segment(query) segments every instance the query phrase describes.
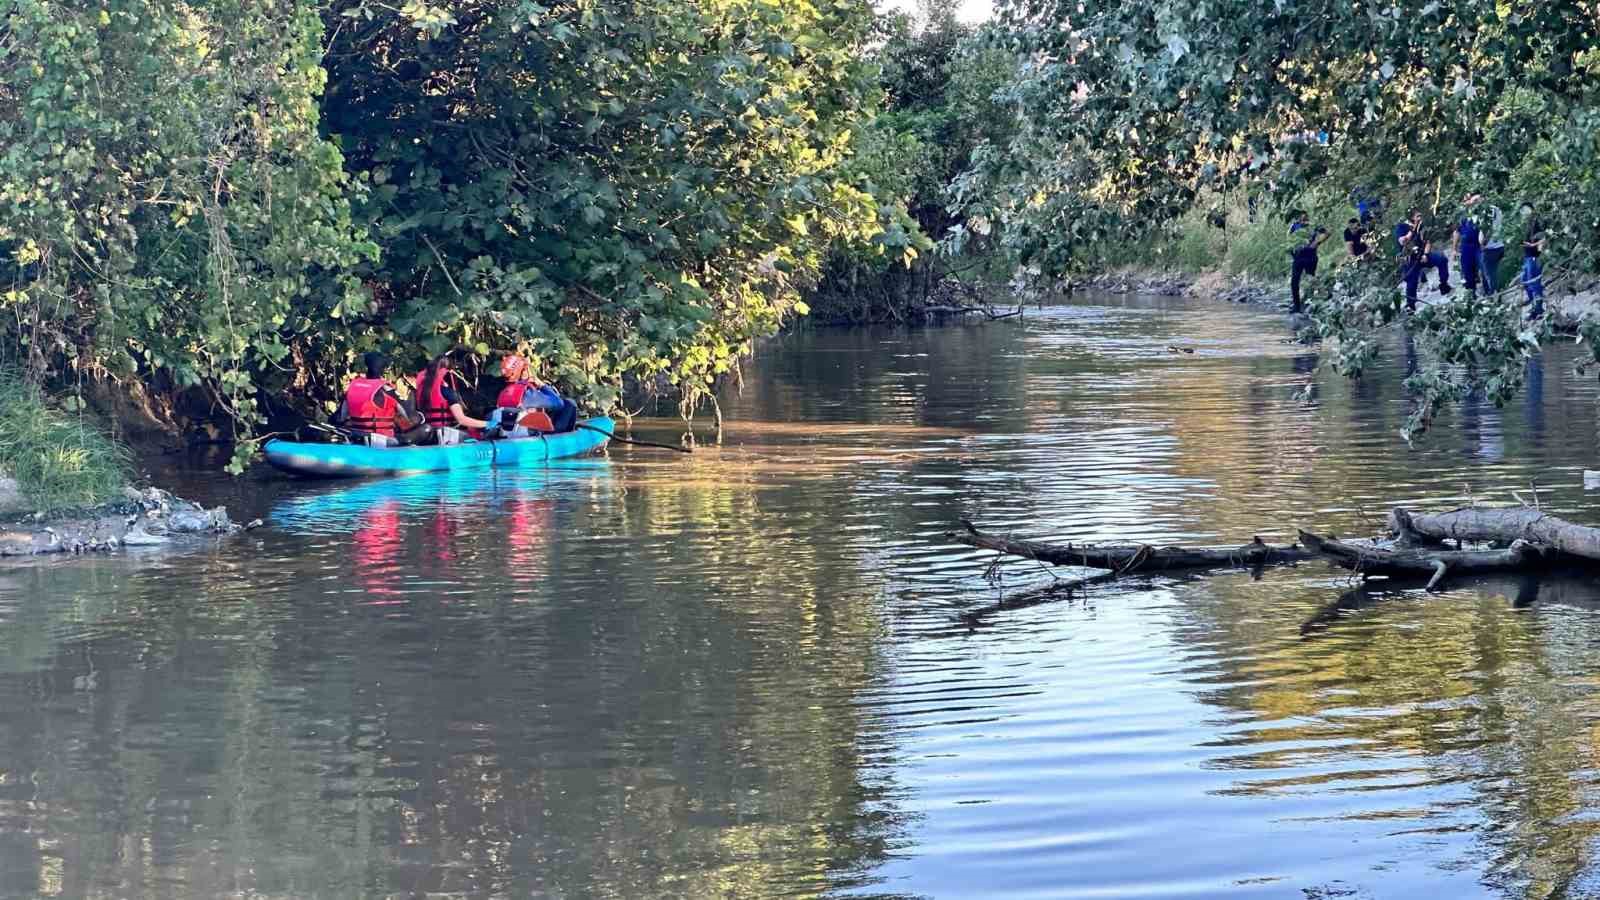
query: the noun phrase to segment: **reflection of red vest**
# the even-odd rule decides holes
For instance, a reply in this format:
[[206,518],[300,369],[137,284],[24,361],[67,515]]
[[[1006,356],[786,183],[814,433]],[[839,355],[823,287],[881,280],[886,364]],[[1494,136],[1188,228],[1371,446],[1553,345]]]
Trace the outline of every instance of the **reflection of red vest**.
[[436,426],[455,426],[455,420],[442,393],[447,375],[443,372],[438,373],[427,395],[423,396],[421,392],[428,372],[424,370],[416,376],[417,393],[415,397],[418,412],[423,415],[428,424]]
[[390,436],[395,435],[394,422],[397,405],[391,395],[383,395],[382,391],[390,386],[386,379],[363,377],[353,380],[347,388],[345,402],[350,426],[356,430]]
[[[499,394],[496,403],[497,408],[519,409],[527,392],[534,389],[530,382],[516,381],[507,385]],[[555,431],[552,421],[546,412],[539,410],[521,410],[518,417],[518,424],[532,431],[551,433]]]

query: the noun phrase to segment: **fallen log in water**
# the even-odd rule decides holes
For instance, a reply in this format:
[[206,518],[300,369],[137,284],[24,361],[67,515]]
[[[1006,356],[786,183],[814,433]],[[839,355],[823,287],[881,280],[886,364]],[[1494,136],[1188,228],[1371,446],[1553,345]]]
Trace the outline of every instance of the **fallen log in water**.
[[[1600,529],[1580,526],[1530,508],[1466,509],[1435,515],[1418,515],[1396,507],[1391,513],[1390,526],[1404,541],[1395,549],[1345,541],[1299,530],[1300,543],[1288,546],[1270,546],[1258,538],[1238,548],[1159,547],[1147,544],[1058,544],[1003,538],[982,532],[964,518],[965,531],[945,534],[953,542],[1054,565],[1108,570],[1085,578],[1048,585],[960,615],[965,624],[976,627],[988,615],[1073,596],[1074,589],[1131,574],[1158,571],[1222,569],[1286,564],[1321,558],[1361,575],[1428,577],[1427,589],[1433,590],[1445,577],[1517,572],[1521,578],[1515,593],[1518,605],[1531,604],[1538,596],[1545,576],[1592,570],[1593,563],[1600,560]],[[1308,634],[1363,602],[1367,595],[1364,588],[1342,598],[1303,625],[1302,632]],[[1510,545],[1488,550],[1449,549],[1443,542],[1448,539]],[[1587,574],[1577,583],[1591,584]]]
[[1124,574],[1145,571],[1242,567],[1285,564],[1311,559],[1314,555],[1297,546],[1271,546],[1256,538],[1250,543],[1236,548],[1205,548],[1157,547],[1145,544],[1059,545],[1001,538],[980,532],[970,523],[963,521],[967,532],[950,532],[945,537],[954,542],[1060,566],[1075,566],[1104,569]]
[[971,314],[982,315],[990,320],[999,320],[1022,315],[1024,308],[1020,305],[1014,310],[999,312],[992,306],[927,305],[919,308],[925,318],[951,317]]
[[1364,575],[1414,576],[1432,574],[1426,588],[1432,589],[1448,574],[1461,574],[1524,570],[1539,564],[1541,560],[1539,551],[1527,541],[1517,540],[1508,549],[1474,551],[1431,548],[1392,550],[1345,542],[1323,537],[1301,529],[1299,533],[1300,542],[1310,551],[1342,567]]
[[1543,550],[1549,550],[1592,561],[1600,561],[1600,528],[1579,525],[1532,508],[1487,508],[1471,507],[1440,514],[1416,514],[1397,507],[1390,513],[1390,528],[1408,543],[1438,542],[1447,539],[1508,545],[1520,539]]

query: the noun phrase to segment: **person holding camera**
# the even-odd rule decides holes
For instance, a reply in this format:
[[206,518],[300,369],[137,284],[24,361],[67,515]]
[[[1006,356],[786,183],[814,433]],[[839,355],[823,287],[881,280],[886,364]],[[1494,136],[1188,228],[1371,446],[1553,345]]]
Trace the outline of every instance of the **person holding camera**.
[[1288,252],[1291,256],[1291,314],[1298,314],[1304,311],[1301,289],[1302,277],[1315,276],[1319,261],[1319,246],[1330,237],[1328,230],[1321,226],[1311,227],[1308,214],[1300,212],[1290,226],[1291,245]]

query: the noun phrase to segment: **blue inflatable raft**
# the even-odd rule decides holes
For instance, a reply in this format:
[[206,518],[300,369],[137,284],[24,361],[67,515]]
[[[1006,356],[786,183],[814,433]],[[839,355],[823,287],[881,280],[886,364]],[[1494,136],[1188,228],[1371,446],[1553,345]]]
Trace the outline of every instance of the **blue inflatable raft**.
[[542,466],[552,460],[582,455],[604,447],[614,430],[614,422],[608,417],[597,417],[580,422],[581,427],[571,432],[491,441],[466,441],[458,445],[375,448],[358,444],[308,443],[277,440],[267,442],[263,450],[269,464],[283,471],[298,475],[324,477],[387,476],[431,472],[506,467]]

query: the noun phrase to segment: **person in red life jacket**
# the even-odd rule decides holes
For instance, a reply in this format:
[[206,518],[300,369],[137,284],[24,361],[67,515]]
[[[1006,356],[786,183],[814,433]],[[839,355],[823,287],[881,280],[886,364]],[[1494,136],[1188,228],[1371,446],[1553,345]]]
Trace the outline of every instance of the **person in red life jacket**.
[[[560,433],[574,430],[577,418],[577,406],[570,400],[563,398],[555,388],[537,378],[526,360],[517,355],[509,355],[502,362],[502,375],[509,381],[497,399],[496,407],[543,412],[551,427],[538,429]],[[520,423],[528,425],[527,416]]]
[[377,352],[368,352],[363,358],[366,375],[352,380],[346,390],[344,398],[332,421],[336,425],[362,436],[380,438],[372,443],[385,444],[394,442],[396,434],[396,417],[401,414],[401,405],[394,387],[383,375],[388,363],[387,358]]
[[416,392],[413,398],[417,411],[424,419],[426,423],[436,429],[445,428],[459,428],[475,434],[487,426],[487,422],[472,417],[466,413],[462,400],[452,383],[450,362],[447,354],[436,357],[416,377]]

